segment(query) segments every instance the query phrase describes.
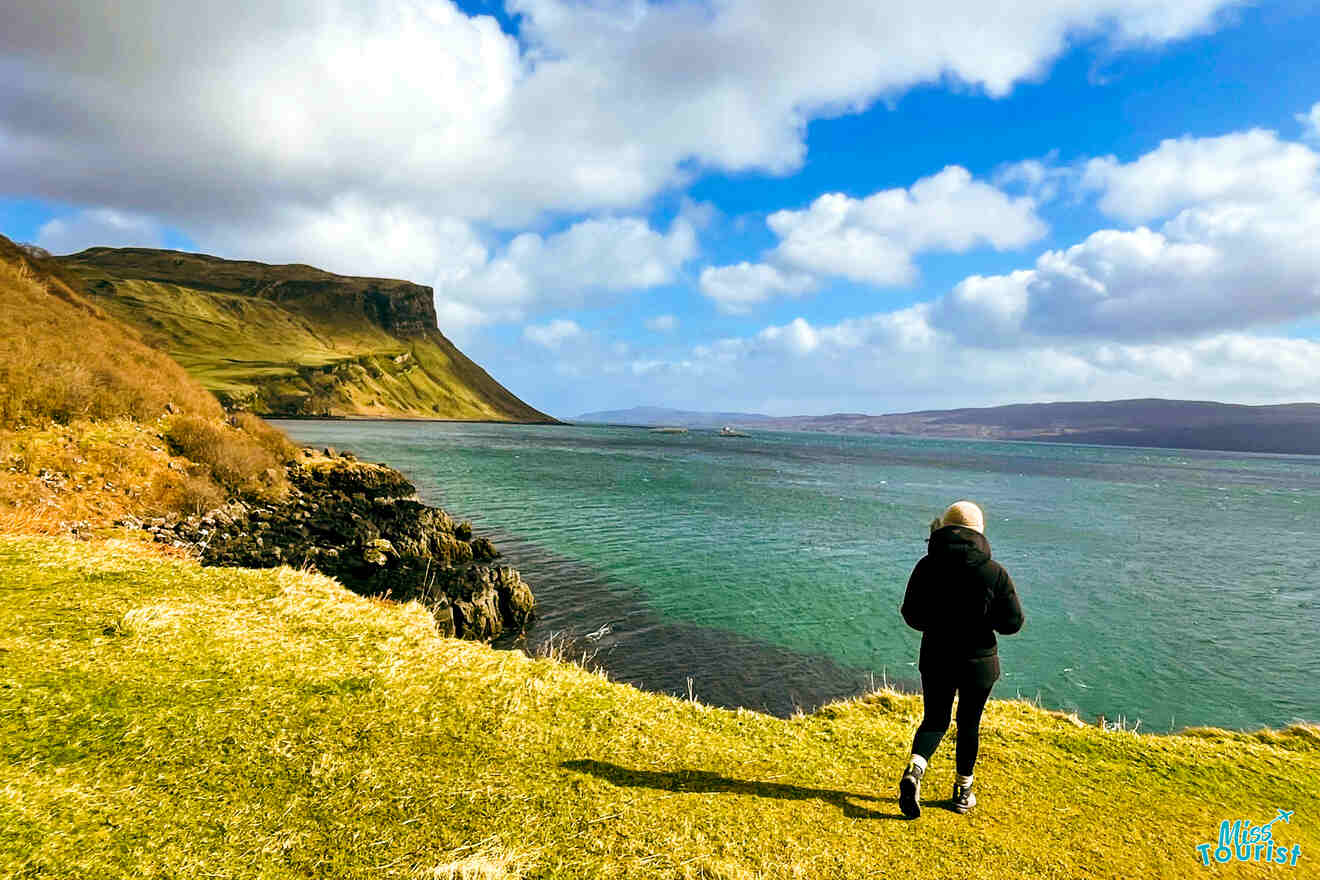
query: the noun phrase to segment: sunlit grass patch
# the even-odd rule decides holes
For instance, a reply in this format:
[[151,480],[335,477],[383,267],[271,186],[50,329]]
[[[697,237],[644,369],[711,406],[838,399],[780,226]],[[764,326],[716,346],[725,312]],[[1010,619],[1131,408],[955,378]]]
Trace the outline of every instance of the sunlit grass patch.
[[[948,877],[1199,877],[1196,845],[1215,838],[1222,818],[1270,819],[1277,808],[1295,809],[1297,821],[1274,829],[1279,840],[1316,852],[1320,740],[1311,726],[1250,733],[1188,731],[1172,736],[1104,731],[1022,701],[991,701],[976,782],[981,805],[966,817],[942,807],[952,785],[952,740],[941,748],[927,778],[927,811],[917,823],[900,818],[894,789],[920,709],[920,697],[883,689],[789,720],[638,691],[578,666],[439,637],[425,608],[357,597],[328,578],[287,568],[262,571],[204,569],[187,560],[163,560],[132,546],[3,537],[0,559],[0,875],[143,877],[558,877],[793,878],[889,876]],[[1213,868],[1212,876],[1265,876],[1257,865]]]

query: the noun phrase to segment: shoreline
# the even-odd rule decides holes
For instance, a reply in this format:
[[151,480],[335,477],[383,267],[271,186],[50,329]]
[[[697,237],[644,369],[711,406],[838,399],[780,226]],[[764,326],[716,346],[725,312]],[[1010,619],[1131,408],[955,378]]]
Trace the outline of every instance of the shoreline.
[[489,419],[461,419],[437,417],[383,416],[357,415],[316,415],[294,414],[255,414],[264,420],[269,421],[285,420],[290,421],[354,421],[377,422],[483,424],[508,425],[557,426],[575,426],[575,424],[551,418],[545,421],[524,421]]
[[905,693],[919,693],[917,678],[849,666],[826,656],[783,647],[753,636],[663,616],[651,608],[639,587],[612,579],[583,562],[567,559],[506,531],[483,527],[507,559],[529,582],[537,596],[537,615],[524,639],[499,638],[491,644],[499,649],[520,649],[534,657],[546,651],[547,643],[567,644],[572,661],[586,652],[588,668],[600,667],[612,681],[630,684],[648,692],[688,697],[688,679],[698,700],[708,705],[761,712],[783,718],[799,712],[812,712],[834,701],[858,697],[884,685]]
[[[577,640],[616,681],[631,683],[653,693],[687,695],[689,675],[698,698],[714,705],[749,708],[782,717],[862,694],[886,681],[910,693],[919,693],[919,682],[914,665],[865,669],[838,663],[823,653],[803,653],[749,636],[660,615],[652,610],[639,586],[622,582],[583,563],[557,556],[529,538],[520,538],[507,522],[499,527],[482,526],[529,581],[538,599],[538,618],[522,646],[497,641],[498,647],[520,647],[531,654],[551,639]],[[1100,717],[1132,723],[1146,714],[1142,710],[1127,712],[1108,701],[1085,709],[1072,701],[1044,699],[1034,685],[1024,687],[1008,676],[1000,681],[995,699],[1020,699],[1066,714],[1078,715],[1094,725]],[[1209,725],[1242,732],[1309,722],[1302,716],[1256,716],[1267,720],[1217,720],[1215,712],[1193,714],[1183,728]],[[429,502],[450,509],[442,487],[420,480],[422,495]],[[1157,718],[1142,730],[1175,731],[1174,721]],[[342,447],[353,445],[342,435],[333,440]],[[603,626],[611,631],[596,635]]]

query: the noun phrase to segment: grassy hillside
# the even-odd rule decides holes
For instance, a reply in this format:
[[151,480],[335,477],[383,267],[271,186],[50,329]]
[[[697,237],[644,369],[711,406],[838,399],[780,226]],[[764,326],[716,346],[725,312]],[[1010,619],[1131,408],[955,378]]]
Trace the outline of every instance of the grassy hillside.
[[100,307],[139,329],[150,343],[168,352],[208,389],[227,403],[263,414],[433,418],[540,422],[553,420],[519,400],[455,347],[437,328],[431,288],[393,280],[340,276],[305,266],[275,266],[160,250],[95,248],[58,260],[62,266],[84,280]]
[[[982,804],[967,817],[932,804],[918,822],[900,820],[892,789],[920,709],[918,699],[884,691],[788,720],[640,692],[573,666],[438,637],[426,610],[356,597],[325,578],[291,570],[227,571],[59,539],[0,539],[0,876],[67,877],[544,877],[833,878],[890,877],[1094,878],[1311,876],[1320,853],[1320,731],[1306,727],[1250,735],[1200,729],[1172,737],[1103,732],[1021,702],[992,701],[987,713],[977,785]],[[1254,865],[1201,866],[1195,846],[1214,841],[1222,818],[1269,821],[1279,808],[1296,810],[1294,820],[1273,828],[1277,842],[1302,848],[1297,868]],[[933,798],[946,797],[952,782],[950,742],[927,774]]]
[[293,452],[287,438],[249,414],[227,419],[219,402],[167,355],[145,344],[135,331],[89,301],[80,281],[49,260],[34,258],[0,236],[0,309],[7,325],[0,339],[0,531],[56,533],[102,526],[121,516],[195,512],[236,495],[274,497],[287,490],[281,463]]

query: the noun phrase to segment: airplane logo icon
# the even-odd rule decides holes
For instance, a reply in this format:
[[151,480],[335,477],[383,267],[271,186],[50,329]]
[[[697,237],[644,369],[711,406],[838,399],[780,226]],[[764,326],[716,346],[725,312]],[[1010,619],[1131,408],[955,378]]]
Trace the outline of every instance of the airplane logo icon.
[[1281,820],[1290,824],[1294,811],[1295,810],[1289,810],[1277,809],[1277,814],[1275,818],[1261,827],[1268,828],[1276,822]]

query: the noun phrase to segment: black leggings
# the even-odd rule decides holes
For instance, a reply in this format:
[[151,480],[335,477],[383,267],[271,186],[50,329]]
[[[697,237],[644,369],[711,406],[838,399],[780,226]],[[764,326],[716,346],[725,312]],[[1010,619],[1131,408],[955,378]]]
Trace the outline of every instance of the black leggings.
[[945,671],[921,671],[924,708],[924,717],[914,737],[912,752],[929,760],[949,727],[955,691],[959,696],[957,715],[956,770],[959,775],[972,776],[979,749],[979,726],[983,710],[993,686],[993,679],[987,684],[983,675],[953,673]]

